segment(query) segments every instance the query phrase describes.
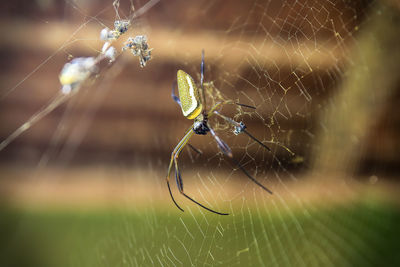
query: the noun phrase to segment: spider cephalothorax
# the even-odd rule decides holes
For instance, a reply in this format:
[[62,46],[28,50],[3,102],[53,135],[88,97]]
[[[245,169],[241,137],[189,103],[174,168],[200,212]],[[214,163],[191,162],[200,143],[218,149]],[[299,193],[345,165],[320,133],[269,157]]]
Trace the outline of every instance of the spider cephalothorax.
[[193,128],[195,134],[202,135],[206,135],[210,130],[210,129],[208,125],[208,119],[207,114],[200,114],[199,116],[195,118]]

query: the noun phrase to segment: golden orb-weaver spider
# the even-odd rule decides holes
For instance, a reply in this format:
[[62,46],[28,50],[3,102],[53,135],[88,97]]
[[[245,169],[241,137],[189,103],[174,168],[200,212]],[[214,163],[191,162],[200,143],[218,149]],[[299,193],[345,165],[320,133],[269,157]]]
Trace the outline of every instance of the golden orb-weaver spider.
[[[204,135],[210,132],[216,141],[219,148],[224,154],[233,160],[233,155],[229,146],[221,139],[218,136],[208,122],[208,118],[215,114],[234,126],[234,132],[236,135],[243,132],[263,147],[269,151],[270,149],[246,130],[246,125],[242,122],[238,122],[219,113],[217,108],[225,104],[234,104],[255,109],[255,107],[250,106],[233,102],[232,100],[228,100],[216,103],[207,113],[205,110],[205,96],[203,83],[204,79],[204,49],[202,53],[200,86],[201,92],[194,82],[193,78],[182,70],[178,70],[177,75],[177,81],[179,97],[175,95],[174,88],[172,90],[172,99],[179,104],[185,117],[194,120],[194,124],[186,132],[184,136],[172,152],[166,180],[170,195],[175,205],[182,211],[184,211],[177,203],[174,198],[170,187],[169,180],[173,165],[175,166],[175,179],[180,193],[188,199],[203,208],[211,212],[221,215],[230,215],[227,213],[223,213],[215,211],[203,205],[187,195],[184,191],[182,178],[178,166],[178,158],[182,150],[188,143],[193,134]],[[248,178],[267,192],[273,194],[270,190],[264,186],[248,173],[238,162],[234,161],[235,163]]]

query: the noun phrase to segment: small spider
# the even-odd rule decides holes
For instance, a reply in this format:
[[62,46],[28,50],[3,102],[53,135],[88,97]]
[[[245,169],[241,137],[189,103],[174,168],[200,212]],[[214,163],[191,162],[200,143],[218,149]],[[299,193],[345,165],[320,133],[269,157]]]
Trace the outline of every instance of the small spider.
[[[255,109],[254,107],[238,103],[228,100],[221,102],[217,102],[207,113],[205,110],[205,97],[203,85],[204,75],[204,49],[202,53],[200,86],[201,92],[194,82],[193,78],[182,70],[178,70],[177,75],[177,80],[179,97],[175,95],[173,87],[172,92],[172,99],[179,104],[185,117],[194,121],[193,125],[186,132],[184,136],[172,152],[166,180],[170,195],[175,205],[182,211],[184,211],[177,203],[173,197],[169,182],[171,172],[174,164],[175,170],[175,178],[179,192],[188,199],[203,208],[211,212],[221,215],[228,215],[228,213],[223,213],[215,211],[201,204],[186,194],[183,188],[183,181],[178,166],[178,158],[182,150],[188,143],[193,134],[206,135],[209,131],[214,138],[220,150],[227,156],[233,160],[233,155],[229,146],[222,140],[218,136],[208,122],[208,118],[215,114],[234,126],[234,134],[244,133],[263,147],[269,151],[271,150],[247,131],[244,122],[239,123],[230,118],[219,113],[216,109],[222,105],[227,104],[235,104],[246,107]],[[247,177],[267,192],[273,194],[270,190],[264,186],[248,173],[238,162],[234,161],[235,163]],[[202,95],[202,100],[200,97],[200,92]]]
[[151,54],[152,48],[150,49],[147,42],[147,37],[144,35],[138,35],[133,38],[129,37],[124,46],[122,50],[130,49],[133,55],[139,57],[140,65],[141,67],[145,67],[147,62],[151,59]]

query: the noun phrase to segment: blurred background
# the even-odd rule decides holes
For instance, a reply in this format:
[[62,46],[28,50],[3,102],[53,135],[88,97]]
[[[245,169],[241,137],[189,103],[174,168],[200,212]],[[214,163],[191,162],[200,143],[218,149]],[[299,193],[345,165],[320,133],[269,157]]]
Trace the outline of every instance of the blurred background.
[[[299,0],[209,1],[159,0],[143,14],[133,19],[131,29],[112,44],[122,53],[112,65],[104,66],[70,99],[59,106],[0,151],[0,266],[146,266],[153,265],[322,266],[399,266],[398,245],[400,214],[399,204],[400,142],[399,116],[396,110],[400,100],[400,5],[395,1],[317,1]],[[112,28],[116,19],[129,17],[147,3],[143,0],[93,1],[16,0],[1,4],[0,142],[4,140],[37,112],[48,106],[60,91],[59,74],[64,64],[76,57],[97,56],[101,51],[100,31],[106,27]],[[250,132],[272,150],[266,151],[245,135],[234,136],[231,128],[216,118],[209,120],[217,133],[232,149],[235,159],[254,177],[275,193],[270,196],[249,180],[232,161],[222,155],[211,136],[194,136],[190,141],[202,154],[186,147],[179,158],[186,193],[217,211],[230,212],[229,216],[214,215],[183,198],[173,185],[174,196],[186,212],[179,211],[171,201],[165,181],[171,153],[193,122],[183,117],[180,107],[170,98],[177,70],[183,69],[199,82],[201,49],[205,49],[205,81],[213,83],[224,98],[256,107],[256,110],[226,105],[221,112],[246,124]],[[137,57],[121,49],[126,38],[145,33],[153,56],[145,68],[141,68]],[[218,96],[208,95],[207,106]]]

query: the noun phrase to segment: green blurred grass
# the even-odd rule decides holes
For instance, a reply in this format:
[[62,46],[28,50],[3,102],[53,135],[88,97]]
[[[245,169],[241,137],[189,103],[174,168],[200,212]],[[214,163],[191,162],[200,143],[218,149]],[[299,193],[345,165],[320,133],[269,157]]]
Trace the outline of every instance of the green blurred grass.
[[262,265],[291,266],[400,266],[399,247],[400,228],[400,210],[397,205],[375,200],[362,200],[343,204],[333,204],[329,206],[307,206],[305,210],[299,209],[273,210],[269,211],[263,206],[246,209],[240,214],[222,217],[207,213],[192,212],[180,213],[169,210],[158,209],[144,210],[120,210],[113,209],[77,211],[64,208],[57,209],[1,207],[0,212],[0,266],[156,266],[191,265],[211,265],[258,266]]

